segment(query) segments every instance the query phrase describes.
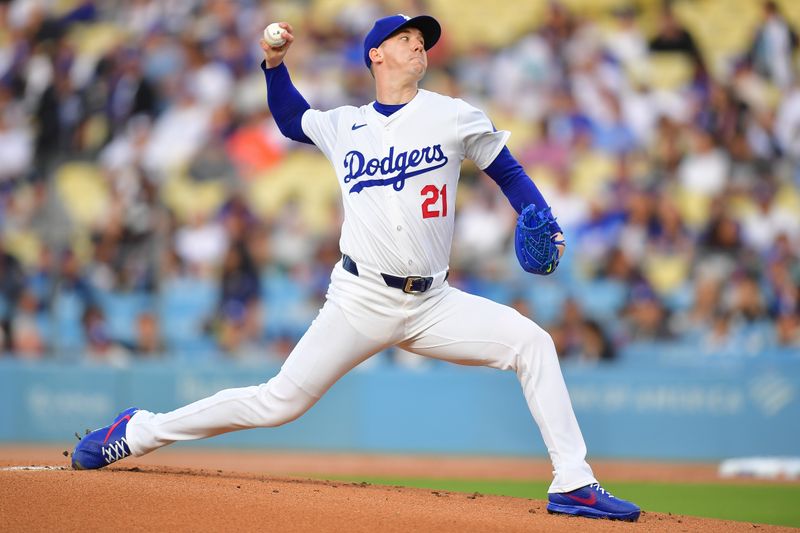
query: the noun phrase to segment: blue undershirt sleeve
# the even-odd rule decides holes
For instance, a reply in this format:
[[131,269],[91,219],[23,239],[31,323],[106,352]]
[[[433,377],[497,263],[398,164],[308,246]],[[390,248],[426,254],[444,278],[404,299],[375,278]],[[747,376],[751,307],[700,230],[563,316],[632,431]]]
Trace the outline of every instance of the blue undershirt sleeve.
[[293,85],[287,69],[283,63],[273,68],[267,68],[264,60],[261,67],[265,75],[267,87],[267,99],[269,108],[282,134],[290,139],[308,144],[313,144],[312,140],[305,134],[302,128],[302,115],[311,107],[308,103]]
[[[530,204],[534,204],[537,211],[546,208],[548,204],[535,184],[525,172],[522,166],[511,154],[508,148],[504,147],[491,164],[484,170],[499,186],[515,210],[519,213]],[[562,232],[556,221],[553,225],[553,232]]]

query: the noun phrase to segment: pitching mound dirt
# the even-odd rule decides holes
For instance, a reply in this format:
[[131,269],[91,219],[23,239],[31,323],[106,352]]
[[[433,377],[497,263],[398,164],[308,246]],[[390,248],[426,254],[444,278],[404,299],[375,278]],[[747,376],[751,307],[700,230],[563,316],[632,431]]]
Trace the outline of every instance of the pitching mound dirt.
[[[182,454],[159,454],[165,462],[181,457],[218,466],[220,457],[238,458],[245,472],[226,469],[152,465],[159,457],[154,453],[147,461],[131,458],[109,468],[97,471],[74,471],[66,467],[67,459],[55,460],[55,452],[36,449],[10,451],[4,448],[0,454],[0,520],[4,531],[29,531],[166,530],[173,531],[220,530],[397,532],[420,531],[454,532],[475,531],[640,531],[690,532],[793,531],[788,528],[644,512],[638,523],[625,523],[548,515],[544,501],[505,497],[292,478],[254,473],[252,461],[245,461],[250,454],[186,452]],[[261,454],[265,461],[277,462],[275,455]],[[50,455],[49,463],[40,462],[44,454]]]

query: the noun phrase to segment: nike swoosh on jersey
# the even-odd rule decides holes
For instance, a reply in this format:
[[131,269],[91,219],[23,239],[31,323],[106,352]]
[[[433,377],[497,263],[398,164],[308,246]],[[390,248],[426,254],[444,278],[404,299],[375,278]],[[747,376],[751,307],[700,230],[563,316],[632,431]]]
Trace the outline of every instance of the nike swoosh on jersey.
[[367,126],[367,124],[366,123],[358,125],[354,123],[350,129],[354,131],[361,128]]

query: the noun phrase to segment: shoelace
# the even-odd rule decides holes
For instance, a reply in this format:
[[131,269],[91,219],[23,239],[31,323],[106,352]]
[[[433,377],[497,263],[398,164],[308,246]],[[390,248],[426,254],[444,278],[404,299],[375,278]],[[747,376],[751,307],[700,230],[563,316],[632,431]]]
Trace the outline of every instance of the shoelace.
[[596,491],[600,492],[602,494],[606,495],[610,498],[614,498],[614,497],[611,493],[607,491],[597,483],[595,483],[590,485],[590,487]]
[[110,464],[128,456],[130,454],[125,450],[125,446],[127,443],[125,436],[118,441],[109,443],[109,444],[101,448],[101,452],[107,464]]

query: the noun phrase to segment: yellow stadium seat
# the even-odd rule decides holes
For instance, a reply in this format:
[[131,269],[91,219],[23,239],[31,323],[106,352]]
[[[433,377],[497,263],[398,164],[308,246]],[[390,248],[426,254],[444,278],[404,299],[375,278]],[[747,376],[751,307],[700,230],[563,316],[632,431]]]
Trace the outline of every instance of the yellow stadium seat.
[[800,30],[800,3],[795,0],[779,0],[778,3],[784,15],[796,31]]
[[711,199],[710,197],[694,193],[680,187],[676,192],[676,198],[675,202],[681,214],[681,217],[688,226],[696,230],[705,226],[709,219],[711,204]]
[[592,198],[601,195],[614,174],[616,166],[614,161],[610,157],[600,152],[590,151],[580,155],[573,161],[573,165],[570,172],[572,182],[573,190],[583,198]]
[[56,190],[72,220],[80,225],[87,226],[100,221],[106,214],[109,207],[109,190],[101,171],[96,165],[86,162],[69,162],[62,165],[57,171],[55,180]]
[[40,255],[42,244],[35,232],[27,229],[20,229],[7,232],[3,234],[4,247],[26,267],[33,267],[36,263]]
[[54,2],[50,2],[53,13],[60,15],[63,15],[79,6],[79,0],[55,0]]
[[535,140],[536,133],[529,120],[523,119],[517,115],[511,115],[507,113],[502,113],[493,109],[486,109],[487,115],[491,117],[493,123],[498,130],[506,130],[511,132],[507,145],[511,151],[515,153],[521,150],[530,143]]
[[778,191],[774,200],[777,205],[795,214],[798,219],[798,224],[800,224],[800,190],[796,187],[785,183]]
[[106,141],[109,135],[109,124],[107,118],[104,113],[97,112],[88,117],[85,126],[82,130],[82,144],[86,150],[99,150]]
[[446,33],[448,42],[456,52],[464,52],[479,43],[494,48],[501,48],[509,45],[526,33],[533,31],[539,26],[547,6],[545,2],[497,2],[490,4],[475,2],[454,2],[450,0],[431,0],[429,4],[431,14],[439,19]]
[[330,164],[325,157],[318,153],[298,150],[288,155],[283,162],[260,175],[250,183],[248,198],[254,211],[263,217],[270,219],[278,215],[287,202],[297,198],[301,211],[301,215],[311,231],[315,233],[325,232],[330,229],[334,206],[338,203],[339,191],[338,181]]
[[572,13],[576,13],[589,19],[597,19],[607,15],[617,9],[630,6],[631,2],[628,0],[594,0],[590,1],[582,0],[562,0],[562,2]]
[[531,167],[525,169],[531,179],[540,189],[551,190],[556,189],[557,178],[556,174],[549,167],[538,165]]
[[73,27],[69,34],[68,38],[76,48],[79,55],[84,55],[94,57],[98,57],[106,53],[125,42],[128,36],[128,31],[124,28],[108,22],[102,22],[90,24],[78,24]]
[[761,2],[752,0],[685,0],[674,3],[674,10],[678,18],[693,35],[709,69],[713,75],[719,78],[726,74],[730,67],[731,60],[745,52],[761,19]]
[[690,271],[690,259],[683,254],[668,254],[655,252],[646,254],[643,264],[643,273],[647,279],[658,293],[663,296],[669,295],[679,288],[689,279]]
[[168,179],[162,187],[162,199],[166,205],[174,211],[179,220],[184,221],[190,220],[194,215],[199,214],[208,215],[218,210],[227,197],[225,185],[220,181],[196,182],[184,175],[178,174]]
[[672,90],[678,89],[688,84],[692,80],[694,68],[690,60],[686,55],[678,53],[653,53],[648,57],[647,76],[651,86],[657,89]]

